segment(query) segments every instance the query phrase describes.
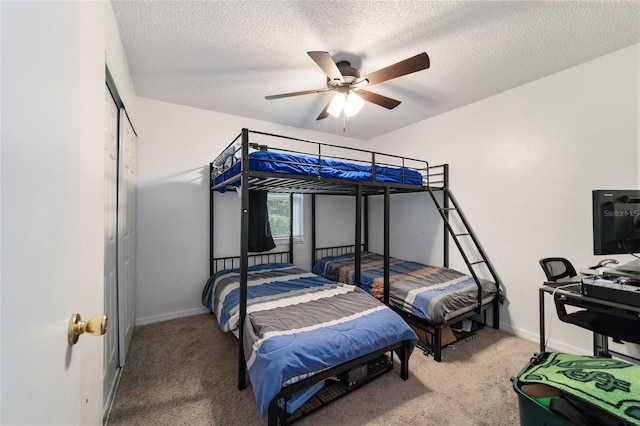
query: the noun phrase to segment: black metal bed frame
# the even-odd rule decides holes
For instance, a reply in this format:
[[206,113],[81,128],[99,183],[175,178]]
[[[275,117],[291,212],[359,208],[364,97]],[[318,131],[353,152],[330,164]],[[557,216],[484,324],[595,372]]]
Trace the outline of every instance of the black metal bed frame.
[[[238,331],[238,386],[240,390],[246,388],[246,362],[243,349],[244,324],[247,306],[247,269],[250,264],[262,264],[266,256],[284,256],[293,264],[293,236],[291,220],[289,251],[283,252],[250,255],[248,251],[249,215],[249,190],[288,193],[301,193],[312,194],[312,261],[316,260],[317,251],[315,232],[315,194],[355,196],[356,205],[354,245],[355,282],[360,282],[360,270],[361,252],[368,248],[368,223],[364,222],[364,244],[362,232],[362,209],[368,210],[368,195],[384,195],[384,303],[389,306],[389,211],[391,194],[428,191],[438,206],[434,191],[443,191],[448,195],[448,165],[430,166],[427,161],[353,148],[345,147],[250,130],[245,128],[210,165],[210,277],[221,267],[225,268],[229,264],[240,268],[240,311]],[[326,155],[326,158],[349,160],[370,165],[372,172],[371,181],[359,182],[349,180],[316,176],[293,175],[249,170],[249,148],[264,150],[268,149],[306,155],[310,153],[320,161],[325,157],[325,152],[335,148],[366,155],[369,159],[365,161],[352,159],[334,155]],[[240,256],[221,258],[214,257],[214,193],[219,190],[233,189],[240,193],[241,203],[240,238]],[[270,404],[268,412],[269,425],[288,424],[291,420],[277,405],[278,400],[286,399],[293,393],[375,357],[398,348],[408,354],[408,342],[400,342],[357,360],[351,361],[283,388]],[[381,182],[376,181],[375,165],[382,165],[401,168],[404,177],[404,168],[418,170],[422,176],[422,185]],[[249,142],[250,134],[290,141],[314,148],[298,151],[271,147]],[[424,323],[427,328],[435,330],[434,358],[440,361],[441,328],[448,324],[438,325]],[[215,179],[239,162],[241,164],[239,173],[217,184]],[[449,207],[449,197],[444,196],[444,207],[438,209],[457,242],[448,220],[449,210],[456,210]],[[449,240],[446,233],[443,240],[444,266],[448,266],[449,250]],[[408,377],[408,357],[402,357],[401,376],[405,381]],[[492,303],[494,315],[494,328],[498,328],[499,311],[496,298]],[[483,312],[488,306],[480,302],[469,316]],[[500,293],[500,281],[487,259],[490,269]],[[476,274],[471,271],[479,287],[478,293],[481,298],[481,289]],[[392,163],[379,162],[380,157],[391,159]],[[233,152],[228,157],[229,161],[222,157],[228,150]],[[473,266],[462,253],[468,266]]]

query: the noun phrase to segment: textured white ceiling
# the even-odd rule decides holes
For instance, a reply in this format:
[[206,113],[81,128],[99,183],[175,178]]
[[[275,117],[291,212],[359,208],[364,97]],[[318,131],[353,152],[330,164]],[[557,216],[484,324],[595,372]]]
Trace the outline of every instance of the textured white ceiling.
[[315,120],[332,96],[331,92],[267,101],[264,96],[326,87],[326,76],[305,52],[314,50],[327,51],[337,60],[348,59],[364,75],[425,51],[432,61],[429,69],[372,86],[368,90],[403,101],[392,111],[370,103],[346,127],[346,136],[368,139],[499,93],[637,43],[639,39],[640,1],[240,1],[116,1],[112,2],[137,94],[143,97],[335,134],[343,134],[343,120],[331,117],[320,121]]

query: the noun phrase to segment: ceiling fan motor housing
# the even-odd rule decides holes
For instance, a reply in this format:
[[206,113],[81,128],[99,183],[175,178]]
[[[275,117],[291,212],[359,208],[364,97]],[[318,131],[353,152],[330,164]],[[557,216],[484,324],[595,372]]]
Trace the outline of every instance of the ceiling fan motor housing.
[[333,80],[328,77],[327,80],[327,84],[328,88],[333,89],[339,88],[340,86],[347,88],[360,77],[360,73],[358,69],[352,67],[349,61],[342,61],[335,63],[338,69],[342,75],[343,79],[343,83],[338,80]]

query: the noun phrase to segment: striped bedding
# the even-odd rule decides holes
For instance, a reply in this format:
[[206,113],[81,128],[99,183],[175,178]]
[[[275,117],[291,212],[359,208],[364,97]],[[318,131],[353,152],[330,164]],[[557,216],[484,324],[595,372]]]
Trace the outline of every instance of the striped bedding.
[[[285,383],[291,383],[292,379],[330,368],[404,340],[412,341],[411,348],[417,341],[417,335],[396,313],[371,296],[354,286],[333,282],[317,275],[303,271],[291,264],[281,263],[249,267],[248,272],[248,301],[243,344],[249,375],[257,402],[260,415],[264,416],[271,401]],[[233,331],[238,325],[238,300],[240,272],[236,269],[218,273],[209,280],[203,292],[203,302],[216,316],[223,331]]]
[[[477,286],[473,277],[448,268],[432,266],[390,257],[390,304],[393,306],[436,324],[441,324],[458,315],[473,309],[477,302]],[[361,288],[381,300],[383,294],[384,266],[384,256],[370,252],[363,252],[361,256]],[[312,271],[329,279],[354,285],[354,254],[341,255],[343,256],[326,257],[316,262]],[[483,297],[485,301],[495,295],[496,289],[495,283],[482,279]]]

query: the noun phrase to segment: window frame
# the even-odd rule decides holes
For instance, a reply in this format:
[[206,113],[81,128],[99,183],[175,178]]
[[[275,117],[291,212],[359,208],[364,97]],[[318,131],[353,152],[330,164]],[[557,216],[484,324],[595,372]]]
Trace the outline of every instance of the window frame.
[[[293,195],[293,243],[300,243],[304,242],[304,199],[303,194],[295,193]],[[267,196],[267,205],[269,205],[269,201],[276,199],[289,201],[290,193],[273,193],[269,192]],[[288,234],[284,236],[277,236],[273,235],[273,228],[272,230],[272,236],[274,241],[277,245],[288,244],[290,240],[290,238]]]

